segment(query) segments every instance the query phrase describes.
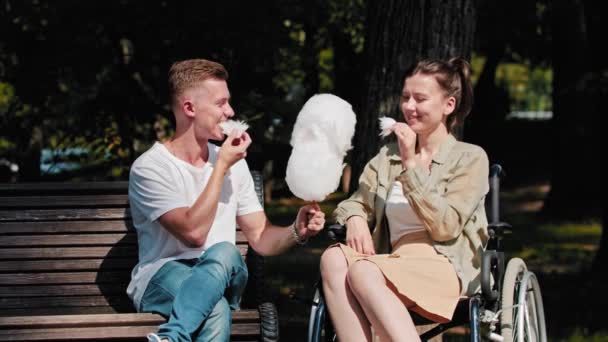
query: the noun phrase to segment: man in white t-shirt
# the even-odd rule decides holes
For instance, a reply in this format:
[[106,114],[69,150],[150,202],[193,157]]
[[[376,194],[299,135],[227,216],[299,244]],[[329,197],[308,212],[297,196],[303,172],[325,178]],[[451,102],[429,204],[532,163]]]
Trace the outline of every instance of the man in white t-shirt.
[[298,242],[318,233],[324,226],[324,215],[316,204],[301,207],[292,227],[276,227],[269,222],[256,196],[252,178],[244,158],[251,140],[247,132],[232,132],[220,147],[212,144],[207,140],[222,140],[224,136],[219,124],[234,116],[227,84],[228,73],[221,64],[202,59],[194,59],[174,63],[169,74],[172,107],[176,122],[176,132],[172,139],[164,143],[158,142],[135,161],[130,172],[129,193],[133,222],[138,234],[139,250],[139,262],[134,269],[127,292],[139,312],[157,312],[168,318],[168,322],[160,326],[158,332],[149,334],[148,341],[228,341],[230,336],[231,308],[236,309],[247,280],[247,269],[235,244],[236,224],[240,227],[254,250],[263,255],[279,254]]

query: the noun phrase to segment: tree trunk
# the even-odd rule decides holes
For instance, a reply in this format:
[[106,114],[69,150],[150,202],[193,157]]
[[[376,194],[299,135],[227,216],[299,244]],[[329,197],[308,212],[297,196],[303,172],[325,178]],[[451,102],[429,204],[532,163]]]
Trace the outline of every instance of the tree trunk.
[[22,146],[25,146],[25,149],[21,149],[18,156],[19,176],[18,180],[21,182],[29,182],[40,181],[41,176],[41,172],[40,168],[41,164],[41,155],[43,139],[43,130],[38,124],[32,127],[28,140],[27,137],[23,137],[23,141],[27,140],[27,143],[23,143]]
[[551,187],[542,212],[550,218],[577,219],[590,215],[599,215],[600,189],[595,180],[600,180],[600,169],[597,165],[597,138],[600,127],[598,111],[604,106],[599,101],[597,106],[594,102],[601,99],[594,95],[597,81],[589,61],[591,55],[586,24],[586,13],[582,0],[571,1],[567,0],[554,1],[552,21],[553,35],[553,134],[552,141],[554,142]]
[[[591,143],[596,154],[599,155],[599,148],[602,144],[602,140],[600,132],[603,127],[600,120],[600,116],[605,116],[605,107],[602,101],[608,97],[608,52],[605,48],[605,34],[608,24],[604,17],[604,15],[608,9],[608,4],[604,2],[585,0],[585,5],[588,37],[590,50],[590,57],[592,73],[596,78],[597,89],[592,90],[594,111],[592,115],[592,119],[594,130],[594,134]],[[608,261],[608,219],[608,211],[607,202],[599,196],[600,187],[598,185],[598,195],[595,202],[595,206],[602,208],[602,219],[603,229],[598,251],[595,257],[592,270],[598,280],[603,277],[603,269]],[[597,178],[591,178],[600,183],[604,183],[602,174],[599,174],[600,167],[595,166],[590,167],[595,170]],[[604,300],[607,301],[606,296],[604,290]]]
[[509,111],[509,97],[505,90],[496,86],[496,70],[503,57],[507,42],[503,39],[497,39],[489,44],[484,65],[474,89],[475,99],[474,107],[469,118],[467,119],[464,138],[465,140],[482,146],[488,154],[496,159],[501,160],[498,156],[498,148],[504,143],[495,137],[504,125],[504,119]]
[[357,113],[357,123],[354,144],[351,190],[356,189],[359,177],[365,165],[379,150],[381,142],[378,135],[378,118],[385,116],[402,119],[399,105],[400,96],[403,83],[402,76],[406,69],[419,58],[446,58],[456,56],[469,57],[473,42],[475,25],[475,8],[473,0],[463,0],[446,2],[437,0],[428,1],[416,0],[410,1],[385,0],[381,1],[369,1],[367,5],[367,28],[365,48],[366,70],[361,108]]
[[605,116],[604,101],[608,94],[608,55],[605,50],[605,38],[606,20],[602,17],[607,8],[607,3],[583,0],[570,1],[561,0],[553,2],[552,12],[554,77],[553,92],[554,133],[553,140],[554,144],[551,189],[542,212],[552,218],[580,219],[588,216],[601,217],[603,226],[599,249],[592,264],[589,315],[590,319],[586,321],[587,327],[594,331],[606,328],[602,315],[608,302],[604,269],[608,260],[606,226],[606,203],[602,195],[604,178],[596,159],[603,154],[600,150],[602,143],[601,131],[605,129],[600,118]]
[[320,23],[324,22],[325,10],[322,6],[322,2],[316,1],[308,1],[304,3],[305,18],[304,23],[304,29],[305,33],[303,66],[305,74],[305,79],[304,84],[307,84],[305,99],[308,99],[319,92],[320,85],[319,72],[319,52],[318,29]]
[[357,54],[350,40],[352,38],[343,32],[339,28],[335,27],[331,29],[331,36],[334,54],[334,88],[333,93],[347,101],[352,105],[355,112],[356,113],[361,104],[360,98],[361,88],[363,82],[362,75],[361,54]]

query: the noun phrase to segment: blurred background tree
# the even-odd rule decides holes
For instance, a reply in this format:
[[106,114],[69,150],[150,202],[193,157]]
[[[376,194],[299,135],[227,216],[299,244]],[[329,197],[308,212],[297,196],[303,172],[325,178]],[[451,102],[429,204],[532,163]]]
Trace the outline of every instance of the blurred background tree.
[[[46,179],[126,179],[131,162],[154,141],[170,135],[172,117],[166,102],[166,80],[168,67],[175,60],[201,56],[220,61],[226,65],[231,74],[231,88],[235,96],[235,106],[241,118],[251,120],[257,134],[275,125],[275,117],[288,119],[293,113],[284,97],[294,90],[279,87],[280,80],[275,76],[283,70],[294,70],[286,66],[293,58],[282,58],[277,47],[293,48],[294,44],[277,3],[247,4],[236,1],[225,1],[218,5],[211,6],[195,1],[177,3],[161,1],[146,2],[130,1],[83,3],[76,1],[51,2],[47,1],[2,1],[3,42],[0,46],[0,79],[2,83],[2,139],[0,155],[19,165],[19,181]],[[43,149],[51,151],[51,166],[41,169],[40,157]],[[80,167],[70,172],[63,163],[75,158]],[[289,56],[296,56],[296,51],[289,51]]]

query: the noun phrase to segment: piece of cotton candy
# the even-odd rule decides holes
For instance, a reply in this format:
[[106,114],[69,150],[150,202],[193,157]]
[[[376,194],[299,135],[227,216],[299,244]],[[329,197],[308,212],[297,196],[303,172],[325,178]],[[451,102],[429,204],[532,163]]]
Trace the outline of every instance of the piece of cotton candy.
[[229,120],[222,122],[218,125],[222,128],[224,134],[226,135],[230,135],[234,129],[240,132],[245,132],[249,127],[249,125],[243,121],[235,120]]
[[351,141],[355,131],[356,117],[351,105],[341,98],[331,94],[318,94],[311,97],[304,105],[298,115],[293,129],[290,143],[293,148],[288,162],[286,174],[286,182],[291,192],[297,197],[306,201],[322,201],[330,194],[336,190],[339,185],[343,169],[343,160],[347,152],[352,148]]
[[389,136],[392,132],[392,128],[396,122],[396,120],[392,118],[388,117],[383,117],[379,118],[380,123],[380,128],[381,132],[379,134],[382,138]]

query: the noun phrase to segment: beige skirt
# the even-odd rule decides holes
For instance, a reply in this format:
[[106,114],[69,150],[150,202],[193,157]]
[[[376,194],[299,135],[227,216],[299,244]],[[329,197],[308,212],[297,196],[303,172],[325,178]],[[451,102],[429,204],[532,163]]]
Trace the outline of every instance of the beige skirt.
[[333,245],[340,247],[346,258],[349,266],[360,260],[367,260],[376,264],[384,275],[390,288],[397,294],[408,309],[432,321],[442,323],[450,321],[460,297],[460,284],[456,273],[450,261],[444,256],[436,252],[432,245],[432,241],[426,231],[408,233],[396,242],[392,254],[385,254],[366,256],[343,244]]

